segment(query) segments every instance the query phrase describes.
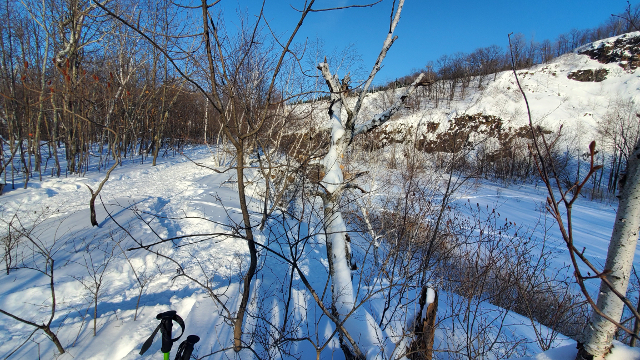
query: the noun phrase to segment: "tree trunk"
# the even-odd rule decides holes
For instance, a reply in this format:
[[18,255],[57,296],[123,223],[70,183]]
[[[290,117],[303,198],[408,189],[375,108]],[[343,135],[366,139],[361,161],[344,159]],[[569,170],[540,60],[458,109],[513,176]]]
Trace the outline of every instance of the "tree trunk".
[[[626,293],[637,243],[640,224],[640,140],[628,160],[625,176],[620,181],[620,199],[617,211],[604,269],[611,271],[605,276],[622,295]],[[583,338],[583,342],[576,358],[578,360],[605,356],[610,350],[612,341],[616,330],[616,326],[593,311]],[[623,302],[605,283],[601,283],[597,306],[601,311],[616,321],[620,320],[624,307]]]
[[42,326],[41,328],[52,341],[56,346],[58,351],[61,355],[65,353],[65,351],[55,333],[47,326]]
[[[411,344],[408,357],[412,360],[432,360],[433,356],[433,346],[435,335],[435,321],[437,313],[438,301],[438,294],[433,290],[431,294],[430,293],[428,287],[423,287],[419,302],[421,311],[416,320],[416,323],[414,331],[415,335],[415,339]],[[428,294],[430,295],[433,294],[433,299],[428,299]]]
[[94,338],[96,336],[97,328],[97,313],[98,299],[97,292],[98,290],[96,288],[96,293],[94,299],[94,313],[93,330],[93,334]]
[[90,222],[92,226],[99,226],[99,224],[97,221],[97,219],[95,207],[95,200],[98,194],[93,191],[88,185],[86,185],[89,189],[91,193],[90,204],[89,202],[90,208]]
[[242,326],[245,313],[249,298],[251,282],[256,270],[257,264],[257,252],[251,226],[248,208],[246,200],[244,178],[244,146],[237,146],[237,167],[238,189],[239,199],[243,217],[245,236],[250,254],[250,263],[249,268],[243,282],[243,289],[241,301],[235,321],[234,326],[234,351],[238,352],[243,348],[242,343]]
[[114,133],[115,139],[113,150],[113,154],[116,154],[115,162],[109,169],[106,173],[104,178],[99,184],[95,192],[89,185],[85,184],[89,190],[91,194],[90,203],[89,201],[90,209],[90,221],[92,226],[99,226],[99,223],[97,221],[95,207],[95,201],[102,189],[104,185],[108,180],[112,171],[116,168],[119,163],[119,153],[116,153],[116,147],[118,136],[113,130],[107,129]]

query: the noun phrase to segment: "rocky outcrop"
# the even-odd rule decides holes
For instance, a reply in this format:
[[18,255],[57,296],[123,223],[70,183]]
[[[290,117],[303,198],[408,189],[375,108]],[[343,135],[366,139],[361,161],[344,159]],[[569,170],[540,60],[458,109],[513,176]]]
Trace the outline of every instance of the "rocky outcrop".
[[598,47],[588,48],[577,53],[582,54],[589,56],[592,59],[604,64],[617,63],[626,70],[634,70],[640,66],[640,37],[635,33],[634,35],[628,34],[618,37],[614,42],[601,42]]
[[600,82],[606,79],[606,77],[608,74],[608,69],[595,69],[597,70],[588,69],[586,70],[580,70],[569,73],[567,77],[570,79],[582,82]]

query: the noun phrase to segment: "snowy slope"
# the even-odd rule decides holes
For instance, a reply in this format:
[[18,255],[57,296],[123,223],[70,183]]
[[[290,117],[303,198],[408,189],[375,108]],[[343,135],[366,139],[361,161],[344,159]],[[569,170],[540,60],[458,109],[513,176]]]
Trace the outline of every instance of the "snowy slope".
[[[577,49],[573,52],[555,58],[548,63],[517,71],[520,80],[528,99],[534,123],[556,132],[562,126],[570,145],[586,149],[590,141],[601,139],[597,133],[597,126],[620,102],[632,101],[636,104],[640,103],[640,72],[627,66],[628,61],[600,62],[580,53],[607,46],[611,48],[617,39],[640,37],[640,31],[602,40]],[[420,105],[405,110],[385,126],[383,131],[390,133],[397,131],[395,138],[429,137],[437,136],[448,129],[451,121],[459,115],[480,113],[499,117],[506,128],[516,129],[529,123],[525,104],[511,70],[485,77],[480,87],[477,79],[472,80],[463,97],[459,84],[453,100],[449,102],[444,95],[439,99],[437,108],[433,98],[429,100],[423,99]],[[368,96],[358,121],[363,122],[378,112],[382,111],[402,89],[374,93]],[[582,70],[601,70],[607,70],[606,78],[599,82],[592,81],[582,82],[568,78],[570,73]],[[327,103],[321,102],[315,105],[315,121],[326,121],[324,114]],[[435,134],[428,135],[430,122],[440,124]],[[416,92],[416,97],[425,97],[426,90],[422,88]]]
[[[149,279],[141,298],[138,319],[133,321],[140,287],[126,260],[120,255],[111,262],[106,272],[104,292],[99,297],[97,336],[92,335],[92,308],[88,293],[77,279],[89,274],[84,266],[85,244],[107,244],[111,233],[127,248],[135,245],[100,208],[97,216],[102,225],[98,230],[89,226],[87,205],[88,192],[82,184],[98,182],[100,174],[91,174],[85,178],[72,177],[57,179],[46,178],[43,182],[31,181],[28,189],[9,190],[2,198],[3,220],[8,214],[38,212],[44,207],[58,210],[38,227],[38,237],[44,241],[57,240],[58,264],[55,271],[58,308],[53,325],[67,351],[60,359],[113,359],[158,358],[160,349],[158,340],[142,358],[138,354],[142,344],[157,325],[156,314],[174,308],[185,320],[188,334],[198,334],[202,339],[196,348],[199,356],[218,351],[214,359],[232,357],[233,351],[228,349],[232,339],[232,328],[225,322],[224,313],[202,288],[182,277],[176,277],[176,264],[142,250],[127,252],[136,271]],[[236,195],[228,175],[214,173],[181,158],[165,160],[156,167],[130,163],[118,168],[102,194],[103,200],[117,221],[145,243],[153,242],[156,238],[131,210],[144,211],[166,217],[151,220],[152,228],[164,236],[174,236],[229,231],[225,226],[185,216],[202,216],[225,225],[239,220]],[[227,305],[231,307],[238,298],[238,284],[247,255],[245,246],[237,240],[219,238],[177,248],[167,243],[158,248],[181,262],[186,272],[210,279],[212,290],[229,298]],[[0,308],[32,320],[43,321],[50,312],[46,279],[31,270],[21,269],[0,275]],[[545,195],[533,185],[503,189],[496,185],[487,184],[471,193],[461,194],[458,202],[472,201],[493,206],[517,223],[530,223],[539,216],[537,208]],[[258,280],[255,286],[266,297],[254,304],[253,311],[266,311],[271,322],[282,322],[284,305],[280,294],[286,293],[287,267],[276,259],[263,254]],[[588,246],[590,255],[602,253],[598,248],[605,246],[614,213],[610,206],[597,203],[583,202],[576,207],[576,227],[589,234],[589,238],[579,237],[581,243]],[[327,339],[332,334],[332,325],[313,303],[305,289],[295,280],[294,285],[292,313],[298,325],[295,329],[298,335],[312,335]],[[310,242],[301,264],[316,287],[321,289],[327,278],[325,251],[322,239]],[[0,319],[0,355],[5,356],[27,339],[33,329],[2,315]],[[503,335],[505,340],[528,340],[519,353],[523,355],[535,353],[537,349],[528,319],[512,313],[505,320],[511,330]],[[42,333],[38,333],[12,357],[20,358],[52,358],[55,348]],[[290,349],[303,358],[315,357],[316,351],[309,343],[298,342]],[[342,354],[335,340],[322,353],[321,358],[341,358]],[[211,158],[205,148],[191,150],[190,157],[205,162]],[[451,337],[451,327],[445,321],[440,324],[439,337],[442,342]],[[440,294],[441,313],[447,314],[445,305],[453,295]],[[483,312],[499,311],[486,303]],[[374,299],[371,311],[383,306]],[[253,354],[243,353],[242,358],[251,358]],[[148,220],[153,218],[143,213],[142,217]],[[561,336],[556,344],[564,343]],[[554,244],[561,250],[562,243]]]
[[[104,174],[93,171],[82,177],[47,178],[30,181],[27,189],[7,187],[0,199],[0,216],[7,222],[17,216],[33,236],[55,252],[56,315],[52,325],[67,352],[57,359],[156,359],[161,356],[159,338],[144,356],[138,356],[142,344],[157,325],[156,314],[173,308],[185,319],[187,333],[201,336],[195,353],[210,359],[235,358],[231,347],[233,335],[225,310],[210,295],[209,291],[222,299],[228,308],[235,309],[239,300],[239,285],[248,263],[247,247],[242,241],[220,234],[232,234],[240,221],[238,200],[231,173],[219,174],[179,157],[162,159],[157,167],[129,161],[115,170],[102,193],[102,199],[113,220],[98,203],[99,228],[92,228],[89,223],[87,183],[94,188]],[[596,127],[618,97],[638,101],[640,82],[637,71],[624,70],[617,63],[603,64],[575,52],[519,73],[532,105],[534,120],[552,129],[562,124],[584,144],[596,137]],[[288,336],[307,339],[293,342],[284,351],[267,354],[273,358],[302,358],[343,359],[332,324],[315,303],[297,276],[290,278],[289,265],[263,251],[253,292],[261,295],[252,300],[246,328],[265,344],[254,344],[256,350],[271,342],[265,323],[280,327],[287,312],[290,324]],[[386,127],[414,131],[429,121],[448,121],[461,114],[483,113],[499,116],[511,127],[520,127],[527,121],[523,102],[510,73],[504,72],[464,98],[458,97],[448,105],[444,100],[437,109],[430,107],[405,113]],[[541,219],[540,205],[547,198],[542,189],[534,184],[508,187],[486,182],[458,194],[455,203],[476,203],[480,206],[494,208],[511,221],[531,227]],[[51,310],[47,278],[34,270],[22,268],[0,275],[0,308],[39,324],[47,320]],[[296,224],[271,224],[256,240],[269,246],[286,248],[285,235],[308,234],[299,265],[317,290],[325,287],[328,273],[324,237],[317,222],[295,228]],[[579,200],[574,209],[577,247],[586,247],[586,254],[597,263],[603,262],[615,210],[611,204]],[[39,331],[29,338],[33,328],[0,314],[0,356],[4,358],[24,343],[10,358],[55,358],[55,346]],[[513,313],[506,313],[503,322],[508,330],[499,338],[505,342],[522,342],[512,356],[532,355],[540,351],[529,319]],[[445,305],[456,301],[456,295],[442,293],[440,297],[440,317],[436,347],[464,337]],[[104,272],[103,289],[98,298],[97,336],[93,335],[90,269],[100,269],[109,260]],[[145,244],[157,241],[156,233],[163,238],[194,234],[214,234],[159,244],[153,248],[177,262],[141,249],[131,251],[121,250],[138,246],[132,237]],[[582,83],[566,78],[571,71],[606,68],[609,72],[605,81]],[[531,359],[565,359],[575,349],[571,341],[559,335],[553,346],[567,345]],[[558,251],[554,266],[560,270],[567,261],[557,230],[548,224],[549,245]],[[190,158],[214,167],[213,156],[205,146],[188,150]],[[399,341],[401,321],[409,321],[416,309],[407,309],[406,314],[384,330],[390,338]],[[374,316],[380,315],[385,299],[374,297],[367,307]],[[374,94],[367,105],[370,114],[376,111],[384,94]],[[488,317],[503,310],[483,302],[479,312]],[[136,306],[141,287],[135,277],[142,278],[144,285],[135,322]],[[255,354],[245,349],[238,357],[244,359],[256,358]],[[33,259],[23,264],[31,267],[42,264]],[[184,273],[199,280],[204,287],[186,278]],[[437,358],[456,358],[443,352]],[[257,212],[258,200],[250,204]],[[620,355],[620,359],[632,359],[631,355]],[[319,351],[315,348],[326,342],[326,346]],[[289,293],[289,280],[294,288]]]

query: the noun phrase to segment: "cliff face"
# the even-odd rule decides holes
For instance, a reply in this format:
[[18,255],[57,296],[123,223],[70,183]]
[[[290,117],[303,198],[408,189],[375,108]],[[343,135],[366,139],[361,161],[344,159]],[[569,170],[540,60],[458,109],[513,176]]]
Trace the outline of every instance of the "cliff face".
[[[562,126],[565,140],[575,147],[584,148],[593,140],[599,140],[599,124],[616,112],[619,103],[640,104],[640,79],[637,68],[640,63],[640,32],[634,32],[592,43],[540,65],[517,71],[519,79],[528,98],[534,124],[555,133]],[[383,147],[389,144],[413,141],[428,151],[445,151],[453,136],[458,143],[480,137],[502,141],[506,137],[527,137],[521,129],[529,124],[524,102],[515,82],[513,72],[505,71],[492,76],[488,82],[472,81],[465,92],[458,91],[452,99],[436,98],[432,89],[438,86],[449,89],[450,83],[446,81],[431,84],[432,88],[417,91],[411,106],[406,109],[393,121],[372,135],[377,143],[376,147]],[[375,114],[376,104],[389,97],[393,97],[393,91],[371,94],[368,104],[368,111]]]
[[577,53],[589,56],[592,59],[604,64],[616,63],[625,70],[635,70],[640,64],[640,32],[633,32],[616,37],[602,40],[576,49]]

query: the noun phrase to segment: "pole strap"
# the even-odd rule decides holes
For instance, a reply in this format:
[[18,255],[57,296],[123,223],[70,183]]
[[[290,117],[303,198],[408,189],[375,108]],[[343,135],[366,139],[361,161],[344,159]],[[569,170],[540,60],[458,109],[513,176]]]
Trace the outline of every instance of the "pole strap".
[[175,360],[190,360],[191,356],[194,349],[194,344],[198,342],[201,339],[195,335],[189,335],[186,340],[185,340],[179,345],[178,350],[176,354]]
[[[142,355],[150,348],[153,342],[155,336],[159,330],[162,332],[163,338],[163,347],[162,349],[163,353],[167,353],[170,351],[171,345],[179,339],[183,335],[185,328],[185,324],[182,318],[174,311],[166,311],[168,312],[161,313],[156,316],[156,319],[161,320],[160,324],[156,328],[148,339],[144,343],[141,349],[139,354]],[[171,333],[172,321],[176,321],[181,328],[181,332],[179,336],[173,339],[171,337]],[[168,349],[166,349],[167,345],[166,342],[169,342]]]

